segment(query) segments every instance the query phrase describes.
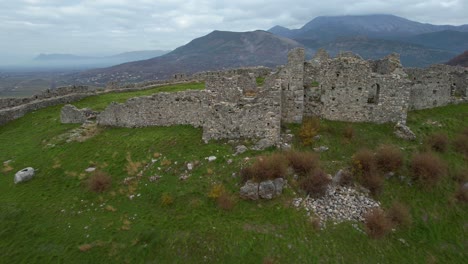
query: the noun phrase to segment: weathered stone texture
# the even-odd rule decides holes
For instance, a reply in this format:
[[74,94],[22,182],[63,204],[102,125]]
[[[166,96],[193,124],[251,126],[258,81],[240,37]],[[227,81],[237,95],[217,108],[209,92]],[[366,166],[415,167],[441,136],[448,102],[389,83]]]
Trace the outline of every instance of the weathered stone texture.
[[61,109],[61,123],[72,123],[79,124],[83,123],[89,119],[96,117],[97,113],[90,109],[86,108],[83,109],[79,109],[72,105],[68,104]]
[[99,114],[97,118],[98,124],[102,125],[126,127],[166,126],[186,124],[200,127],[203,125],[206,115],[206,103],[207,95],[206,91],[185,91],[174,93],[157,93],[151,96],[138,97],[129,99],[126,103],[121,104],[117,103],[113,103],[106,108],[103,112]]
[[298,123],[302,122],[304,107],[304,72],[305,50],[301,48],[295,48],[288,55],[288,63],[280,72],[280,76],[283,81],[282,84],[282,121],[290,123]]

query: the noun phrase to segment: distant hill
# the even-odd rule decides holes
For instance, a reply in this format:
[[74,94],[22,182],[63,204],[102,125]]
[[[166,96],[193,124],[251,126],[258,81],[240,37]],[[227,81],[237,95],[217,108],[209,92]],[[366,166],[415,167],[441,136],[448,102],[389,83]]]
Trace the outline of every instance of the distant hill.
[[32,66],[63,67],[82,67],[86,68],[95,67],[106,67],[123,63],[133,61],[148,59],[160,56],[165,54],[170,51],[156,50],[148,50],[146,51],[137,51],[127,52],[109,56],[82,56],[70,54],[41,54],[34,58],[34,62]]
[[468,67],[468,50],[463,53],[448,61],[446,64],[454,66],[457,66]]
[[165,55],[151,59],[127,63],[103,69],[90,70],[73,77],[79,82],[98,84],[104,84],[112,80],[124,82],[134,82],[139,81],[170,78],[176,73],[185,73],[189,74],[202,71],[213,70],[217,70],[247,66],[263,66],[272,67],[286,63],[289,50],[298,47],[302,47],[302,45],[293,40],[277,36],[268,32],[259,30],[251,32],[240,32],[214,31],[207,35],[193,40],[189,43],[176,49]]
[[442,63],[464,50],[468,47],[468,25],[459,26],[426,24],[413,21],[393,15],[364,15],[362,16],[336,16],[332,17],[324,16],[315,18],[299,29],[290,29],[280,26],[273,27],[268,31],[277,35],[294,39],[310,49],[324,48],[331,53],[348,50],[357,53],[366,59],[377,58],[392,52],[401,53],[403,66],[411,66],[424,67],[436,63]]

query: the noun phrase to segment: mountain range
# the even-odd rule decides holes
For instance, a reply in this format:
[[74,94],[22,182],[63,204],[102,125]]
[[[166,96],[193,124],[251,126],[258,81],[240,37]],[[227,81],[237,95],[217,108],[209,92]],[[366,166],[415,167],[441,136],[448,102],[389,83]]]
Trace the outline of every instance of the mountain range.
[[104,84],[112,80],[121,82],[134,81],[139,81],[170,78],[176,73],[185,73],[189,74],[202,71],[217,70],[247,66],[261,66],[274,67],[287,62],[287,53],[292,49],[303,45],[291,39],[280,37],[265,31],[257,30],[259,31],[245,32],[214,31],[207,35],[193,40],[187,44],[178,48],[171,52],[162,56],[146,60],[127,63],[103,69],[89,70],[73,77],[75,82],[79,82],[99,84]]
[[169,78],[176,73],[191,73],[209,70],[217,70],[245,66],[265,66],[272,67],[285,63],[288,51],[296,47],[306,47],[308,55],[323,47],[333,56],[342,51],[351,51],[367,59],[377,59],[394,52],[400,53],[402,64],[407,67],[425,67],[437,63],[444,63],[464,51],[468,45],[468,25],[455,26],[449,25],[434,25],[417,22],[391,15],[366,15],[364,16],[355,16],[317,17],[298,29],[290,29],[280,26],[276,26],[266,31],[239,32],[215,31],[205,36],[193,40],[189,43],[159,57],[140,61],[126,63],[108,68],[87,71],[72,77],[74,82],[89,83],[100,85],[112,80],[122,82],[133,82],[154,79],[164,79]]
[[446,63],[446,64],[454,66],[457,66],[468,67],[468,50],[463,53],[457,56]]

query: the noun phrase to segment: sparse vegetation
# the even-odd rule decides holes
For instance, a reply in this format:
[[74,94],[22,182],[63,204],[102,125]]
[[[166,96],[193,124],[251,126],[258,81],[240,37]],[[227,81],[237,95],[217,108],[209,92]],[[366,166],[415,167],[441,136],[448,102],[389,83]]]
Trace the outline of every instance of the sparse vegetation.
[[90,191],[98,193],[104,192],[110,188],[112,179],[107,173],[98,170],[98,171],[93,172],[93,173],[89,178],[87,181],[87,186]]
[[312,81],[310,85],[312,87],[319,87],[320,83],[319,85],[319,82],[315,81]]
[[365,222],[366,232],[370,238],[376,239],[380,239],[387,235],[387,234],[391,232],[392,227],[392,223],[387,217],[384,211],[378,208],[374,208],[365,214],[364,219],[365,217]]
[[395,172],[399,170],[402,166],[403,164],[403,154],[401,150],[397,147],[392,145],[381,145],[377,150],[375,158],[377,163],[378,168],[384,172]]
[[444,152],[446,151],[449,144],[449,140],[447,135],[442,133],[431,134],[427,139],[427,143],[430,149],[431,149],[438,152]]
[[343,133],[343,137],[349,141],[352,140],[355,136],[355,131],[352,125],[349,124],[344,128]]
[[427,187],[431,187],[438,183],[443,176],[446,172],[446,164],[438,157],[434,154],[429,152],[423,153],[418,153],[413,156],[411,162],[411,169],[413,177],[422,184]]
[[328,186],[331,182],[331,180],[324,171],[320,170],[321,169],[316,169],[316,170],[309,172],[305,178],[301,181],[300,185],[303,190],[308,194],[313,197],[321,197],[326,194],[326,189],[327,191]]
[[308,146],[312,144],[314,140],[314,137],[318,134],[320,126],[320,121],[318,118],[314,117],[308,117],[303,120],[299,133],[299,136],[302,142],[303,146]]
[[264,84],[265,80],[265,78],[263,77],[258,77],[257,76],[256,81],[257,86],[262,86]]
[[457,136],[454,142],[454,145],[456,150],[464,155],[467,160],[468,158],[468,129],[465,129],[462,133]]
[[398,227],[408,227],[411,225],[412,221],[411,215],[408,206],[400,202],[394,202],[390,208],[387,212],[387,217],[391,222],[393,226]]

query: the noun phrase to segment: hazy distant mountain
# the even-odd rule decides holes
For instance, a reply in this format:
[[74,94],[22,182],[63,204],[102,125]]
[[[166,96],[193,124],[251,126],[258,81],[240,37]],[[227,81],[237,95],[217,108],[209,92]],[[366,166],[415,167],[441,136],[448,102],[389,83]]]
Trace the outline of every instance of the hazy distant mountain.
[[160,56],[165,54],[170,51],[156,50],[148,50],[146,51],[136,51],[121,53],[116,55],[108,56],[100,56],[102,57],[94,56],[82,56],[70,54],[41,54],[34,58],[33,66],[60,67],[82,67],[86,68],[95,67],[106,67],[123,63],[133,61],[148,59]]
[[468,50],[463,53],[448,61],[446,64],[454,66],[457,66],[468,67]]
[[162,79],[171,78],[174,73],[192,73],[209,70],[217,70],[247,66],[262,66],[273,67],[287,62],[287,54],[291,49],[303,46],[293,40],[277,36],[265,31],[241,32],[214,31],[207,35],[193,40],[189,43],[176,49],[168,54],[148,60],[127,63],[104,69],[91,70],[74,77],[85,83],[104,84],[111,80],[115,80],[123,82]]
[[435,25],[420,23],[392,15],[364,15],[362,16],[350,16],[318,17],[312,20],[299,29],[289,29],[279,26],[272,27],[269,31],[277,35],[292,38],[307,47],[313,49],[324,48],[332,54],[342,51],[352,51],[367,59],[374,58],[379,58],[393,52],[397,52],[401,54],[403,66],[411,66],[424,67],[436,63],[442,63],[464,50],[468,47],[468,25],[457,26],[445,25]]

